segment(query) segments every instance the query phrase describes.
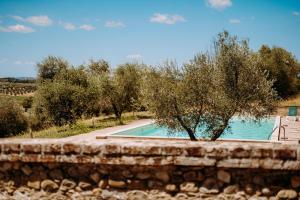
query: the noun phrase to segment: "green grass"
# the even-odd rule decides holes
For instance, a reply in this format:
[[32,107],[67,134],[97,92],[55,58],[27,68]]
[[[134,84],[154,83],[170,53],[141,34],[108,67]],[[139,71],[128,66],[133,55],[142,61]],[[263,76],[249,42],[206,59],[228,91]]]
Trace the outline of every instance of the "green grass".
[[[94,118],[95,125],[94,127],[93,124],[92,119],[78,121],[75,125],[71,126],[53,127],[32,133],[34,139],[35,138],[62,138],[81,134],[90,132],[96,130],[115,126],[120,125],[118,121],[112,116],[109,116],[105,117]],[[142,119],[151,118],[151,114],[147,112],[139,112],[134,115],[131,113],[124,113],[122,117],[123,124],[127,124],[135,120]],[[15,138],[30,138],[30,134],[31,133],[27,132],[16,136],[13,137]]]
[[25,100],[23,99],[29,98],[29,96],[25,96],[21,95],[16,96],[10,95],[0,94],[0,98],[4,98],[2,97],[9,98],[15,100],[18,104],[22,105],[22,102]]

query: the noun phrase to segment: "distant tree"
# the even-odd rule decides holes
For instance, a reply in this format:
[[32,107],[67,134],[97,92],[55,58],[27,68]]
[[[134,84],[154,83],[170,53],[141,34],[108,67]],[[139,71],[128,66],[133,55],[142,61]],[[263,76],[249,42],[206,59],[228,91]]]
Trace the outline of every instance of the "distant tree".
[[[266,76],[258,66],[256,59],[249,50],[247,41],[240,41],[235,37],[231,37],[226,31],[219,34],[214,46],[216,51],[212,54],[201,54],[195,57],[190,63],[183,66],[183,68],[179,68],[173,63],[167,63],[158,70],[154,69],[148,75],[148,80],[145,85],[147,89],[145,93],[148,107],[154,114],[157,123],[162,126],[166,126],[172,131],[186,131],[191,140],[196,140],[197,131],[204,133],[212,140],[219,138],[230,125],[229,121],[235,114],[247,117],[255,120],[259,120],[267,115],[273,110],[276,99],[276,94],[272,88],[272,82],[267,80]],[[203,128],[199,130],[200,124]]]
[[113,74],[114,75],[107,74],[102,77],[101,82],[101,95],[102,101],[109,102],[112,108],[117,119],[122,123],[122,114],[125,110],[129,110],[133,107],[133,102],[139,98],[140,90],[140,69],[138,64],[133,64],[127,63],[117,67]]
[[100,75],[104,73],[108,73],[110,71],[110,67],[108,62],[102,59],[100,60],[96,60],[96,61],[92,59],[91,59],[89,64],[88,65],[88,71],[93,74],[96,74]]
[[54,79],[55,75],[59,73],[60,71],[65,70],[69,67],[69,65],[67,61],[61,58],[53,56],[48,56],[48,57],[44,59],[44,60],[37,64],[38,72],[38,82],[51,81]]
[[267,71],[269,80],[274,80],[273,88],[277,91],[279,96],[283,98],[286,98],[297,93],[300,85],[299,83],[300,63],[296,59],[291,53],[284,49],[279,47],[275,47],[271,48],[264,44],[260,49],[258,53],[259,59],[259,63],[260,68]]
[[27,130],[28,128],[28,121],[21,107],[16,102],[9,98],[1,97],[0,100],[0,137],[5,137],[18,134]]

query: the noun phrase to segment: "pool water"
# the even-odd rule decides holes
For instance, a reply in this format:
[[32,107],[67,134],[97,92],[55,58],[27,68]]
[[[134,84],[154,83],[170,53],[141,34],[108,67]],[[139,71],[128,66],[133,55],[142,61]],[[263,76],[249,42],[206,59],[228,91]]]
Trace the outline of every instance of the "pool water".
[[[261,140],[269,140],[272,131],[274,127],[275,118],[266,118],[260,121],[260,123],[256,123],[252,121],[246,121],[242,119],[237,117],[233,117],[230,121],[230,129],[223,134],[220,138],[227,139],[238,139]],[[188,138],[187,132],[180,132],[170,133],[166,127],[160,127],[155,124],[150,124],[135,128],[112,134],[118,136],[134,136],[155,137]],[[205,136],[198,132],[197,134],[197,138],[202,138]]]

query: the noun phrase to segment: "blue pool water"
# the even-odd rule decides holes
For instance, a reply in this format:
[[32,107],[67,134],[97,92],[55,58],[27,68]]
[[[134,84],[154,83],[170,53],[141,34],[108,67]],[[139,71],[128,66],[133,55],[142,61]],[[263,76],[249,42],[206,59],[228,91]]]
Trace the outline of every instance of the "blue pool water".
[[[241,118],[235,117],[231,119],[230,124],[231,129],[223,134],[220,138],[227,139],[238,139],[261,140],[268,140],[273,129],[275,121],[275,118],[268,118],[264,119],[259,123],[255,123],[251,121],[243,121]],[[154,124],[147,125],[131,129],[113,134],[119,136],[134,136],[157,137],[188,138],[187,133],[183,132],[178,132],[170,134],[167,128],[161,127]],[[197,133],[199,139],[204,136],[202,135],[201,137],[201,133]]]

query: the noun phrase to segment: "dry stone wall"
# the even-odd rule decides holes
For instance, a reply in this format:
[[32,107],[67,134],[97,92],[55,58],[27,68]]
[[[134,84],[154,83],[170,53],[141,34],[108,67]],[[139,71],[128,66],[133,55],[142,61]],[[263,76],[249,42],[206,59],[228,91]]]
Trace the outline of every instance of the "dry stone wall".
[[62,142],[58,140],[30,140],[0,141],[0,199],[175,199],[288,199],[298,199],[300,190],[300,145],[286,145],[274,143],[226,142],[203,142],[146,140],[104,139],[87,142]]

